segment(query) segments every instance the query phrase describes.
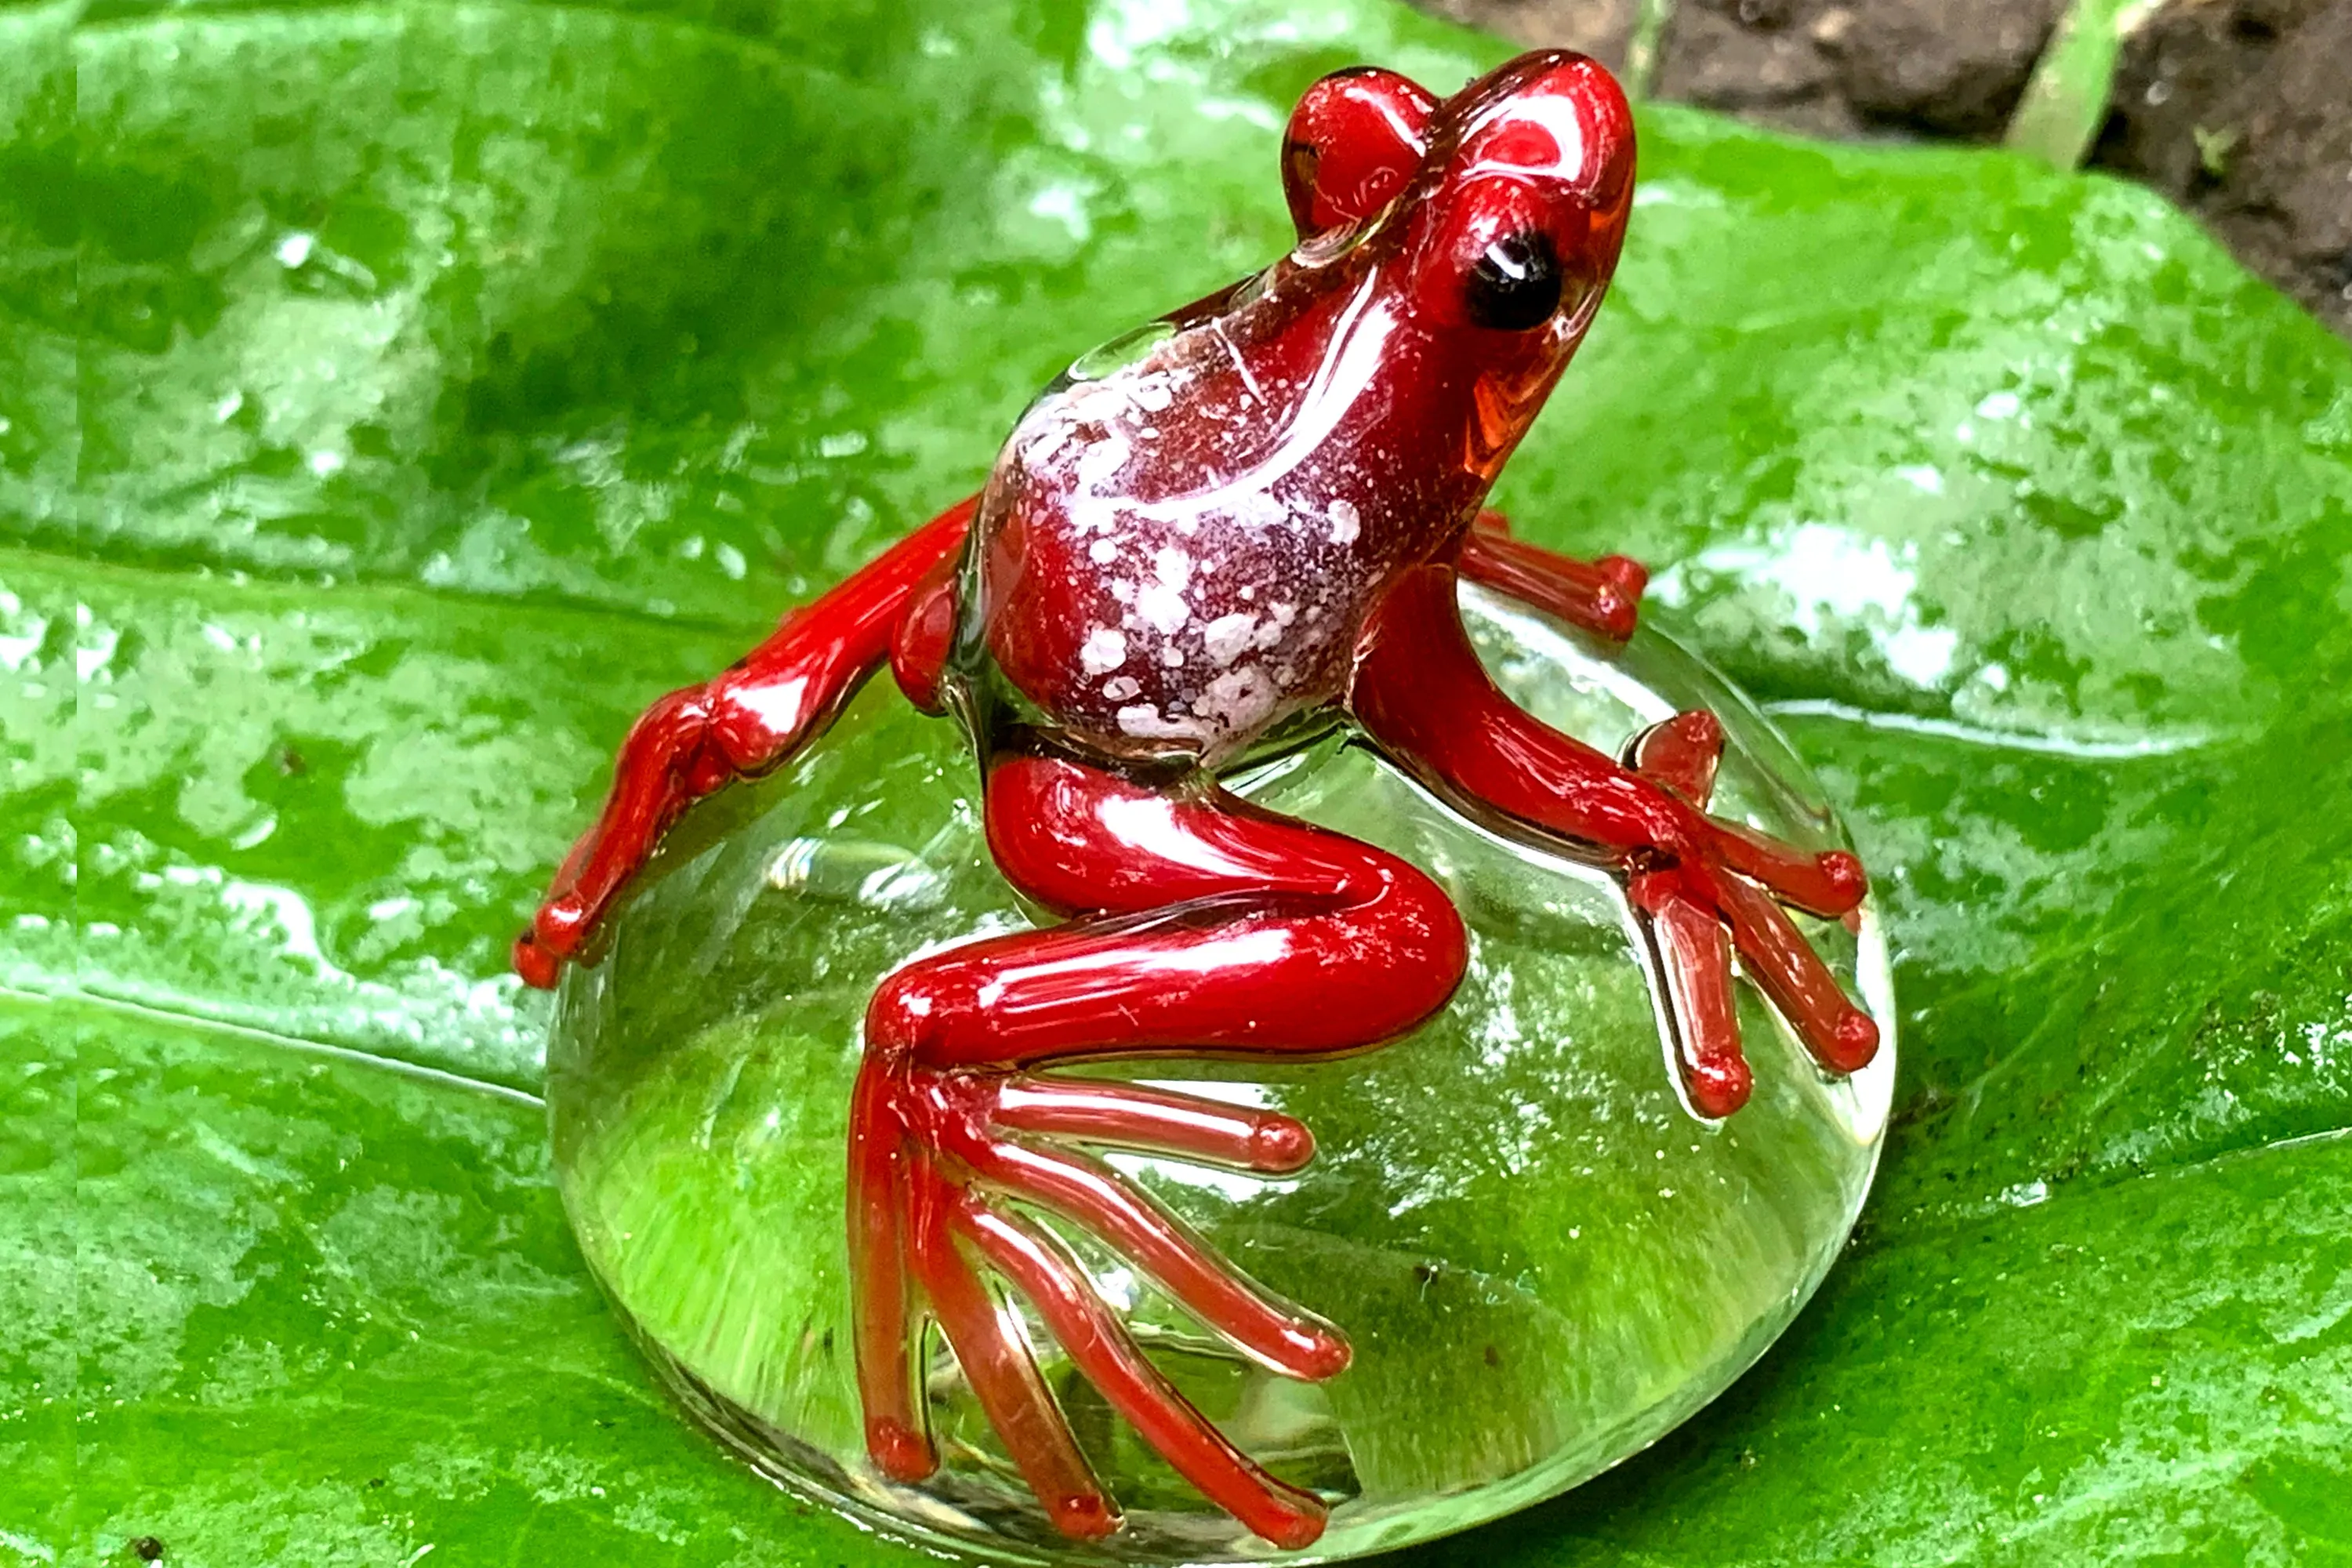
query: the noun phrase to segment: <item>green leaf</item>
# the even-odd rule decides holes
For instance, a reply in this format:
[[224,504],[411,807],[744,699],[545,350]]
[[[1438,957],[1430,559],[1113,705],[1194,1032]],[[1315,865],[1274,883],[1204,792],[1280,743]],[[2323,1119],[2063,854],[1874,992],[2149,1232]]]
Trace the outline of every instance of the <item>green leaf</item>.
[[[1447,89],[1505,51],[1375,1],[784,0],[766,5],[31,5],[0,11],[0,1557],[93,1563],[151,1532],[189,1564],[573,1559],[650,1563],[915,1562],[755,1482],[672,1413],[588,1287],[550,1188],[533,1087],[546,1010],[503,975],[503,944],[602,789],[612,745],[646,700],[722,664],[791,604],[972,485],[1026,396],[1071,355],[1280,252],[1275,139],[1291,97],[1322,69],[1372,58]],[[1525,532],[1567,548],[1626,550],[1662,570],[1653,610],[1768,701],[1848,808],[1885,895],[1905,1012],[1898,1121],[1864,1230],[1821,1299],[1757,1373],[1655,1450],[1581,1491],[1421,1559],[1490,1563],[2196,1559],[2299,1563],[2352,1555],[2352,355],[2146,193],[1994,153],[1812,148],[1661,108],[1643,118],[1643,184],[1624,274],[1590,346],[1503,486]]]

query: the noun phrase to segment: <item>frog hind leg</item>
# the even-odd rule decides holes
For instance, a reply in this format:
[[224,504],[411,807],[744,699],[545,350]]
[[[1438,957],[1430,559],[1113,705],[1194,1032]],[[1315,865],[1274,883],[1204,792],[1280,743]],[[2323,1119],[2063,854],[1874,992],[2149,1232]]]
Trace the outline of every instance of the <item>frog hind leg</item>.
[[1348,706],[1375,744],[1407,771],[1504,834],[1615,867],[1625,876],[1630,902],[1659,963],[1684,1089],[1695,1110],[1715,1119],[1744,1104],[1752,1086],[1733,1007],[1732,954],[1827,1072],[1847,1074],[1868,1063],[1878,1046],[1877,1025],[1849,998],[1782,908],[1840,918],[1857,908],[1867,888],[1859,860],[1844,851],[1806,853],[1705,814],[1722,733],[1711,716],[1688,713],[1636,739],[1631,766],[1584,745],[1517,709],[1486,675],[1459,618],[1455,572],[1439,564],[1409,573],[1375,609],[1360,642]]
[[992,761],[984,799],[991,849],[1011,882],[1067,923],[970,943],[916,961],[888,976],[871,1003],[849,1136],[855,1341],[870,1455],[881,1471],[918,1480],[937,1466],[919,1394],[922,1315],[937,1319],[997,1436],[1057,1524],[1073,1534],[1101,1533],[1118,1523],[1032,1359],[1017,1316],[992,1306],[985,1276],[1027,1302],[1075,1367],[1189,1482],[1264,1539],[1295,1549],[1318,1538],[1326,1514],[1319,1499],[1267,1475],[1157,1371],[1064,1242],[1024,1211],[1045,1214],[1115,1252],[1244,1355],[1279,1374],[1316,1382],[1345,1369],[1347,1341],[1312,1314],[1262,1289],[1091,1151],[1113,1147],[1274,1175],[1299,1169],[1313,1154],[1309,1131],[1293,1119],[1156,1087],[1055,1076],[1054,1066],[1117,1057],[1262,1053],[1321,1056],[1370,1047],[1405,1033],[1444,1005],[1465,971],[1467,937],[1443,889],[1402,860],[1340,836],[1257,810],[1210,785],[1163,793],[1078,761],[1016,753]]
[[871,673],[887,659],[918,705],[935,709],[939,658],[952,618],[950,570],[961,550],[978,497],[948,510],[813,603],[789,613],[774,634],[720,675],[659,698],[633,725],[620,750],[609,794],[598,819],[568,854],[535,918],[513,946],[513,965],[528,984],[550,989],[589,939],[604,914],[688,805],[733,779],[760,774],[782,764],[825,729]]

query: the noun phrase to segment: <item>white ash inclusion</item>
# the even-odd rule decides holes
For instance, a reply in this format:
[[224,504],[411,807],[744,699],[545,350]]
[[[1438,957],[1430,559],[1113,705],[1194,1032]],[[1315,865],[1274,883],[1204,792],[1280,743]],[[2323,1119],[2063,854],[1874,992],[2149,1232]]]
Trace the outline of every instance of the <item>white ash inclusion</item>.
[[1204,327],[1178,336],[1145,360],[1099,381],[1079,383],[1031,410],[1010,449],[1032,571],[1070,573],[1079,588],[1055,590],[1085,609],[1051,690],[1029,693],[1066,721],[1129,750],[1185,751],[1214,762],[1239,751],[1275,720],[1338,694],[1372,569],[1361,557],[1367,500],[1334,496],[1358,476],[1334,471],[1318,450],[1299,460],[1283,450],[1283,419],[1266,405],[1294,389],[1261,386],[1234,372],[1233,362]]

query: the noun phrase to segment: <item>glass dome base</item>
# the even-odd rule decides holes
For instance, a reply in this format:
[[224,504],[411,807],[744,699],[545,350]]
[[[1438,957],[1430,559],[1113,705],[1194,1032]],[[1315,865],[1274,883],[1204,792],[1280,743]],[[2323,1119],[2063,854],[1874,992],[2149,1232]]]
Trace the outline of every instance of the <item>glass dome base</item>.
[[[1894,1017],[1884,945],[1873,918],[1798,923],[1883,1031],[1877,1059],[1849,1079],[1827,1079],[1752,987],[1739,987],[1754,1098],[1722,1122],[1696,1117],[1680,1094],[1646,958],[1616,876],[1505,841],[1433,798],[1368,750],[1335,734],[1230,782],[1251,800],[1393,850],[1435,877],[1473,932],[1469,973],[1445,1011],[1402,1041],[1339,1060],[1163,1058],[1095,1066],[1080,1076],[1150,1084],[1303,1120],[1318,1142],[1312,1163],[1277,1178],[1119,1152],[1105,1159],[1252,1279],[1340,1328],[1355,1350],[1349,1369],[1321,1384],[1272,1373],[1207,1331],[1085,1233],[1044,1216],[1167,1377],[1248,1455],[1332,1507],[1315,1545],[1284,1552],[1213,1508],[1118,1417],[1017,1299],[1007,1297],[1085,1453],[1126,1515],[1117,1534],[1087,1543],[1054,1531],[934,1331],[922,1385],[941,1467],[919,1486],[889,1481],[866,1458],[851,1350],[845,1142],[864,1007],[878,979],[917,953],[1034,923],[987,859],[969,750],[952,724],[921,718],[877,681],[825,738],[779,775],[715,795],[685,819],[609,930],[602,961],[566,978],[550,1051],[549,1105],[562,1194],[591,1267],[689,1409],[765,1472],[808,1499],[914,1542],[1003,1563],[1328,1562],[1399,1547],[1496,1518],[1575,1485],[1652,1442],[1720,1392],[1783,1331],[1837,1256],[1870,1185],[1891,1100]],[[1697,660],[1652,631],[1613,648],[1474,590],[1464,607],[1483,658],[1515,701],[1605,752],[1679,710],[1711,708],[1727,732],[1715,812],[1811,849],[1842,842],[1819,790],[1755,709]]]

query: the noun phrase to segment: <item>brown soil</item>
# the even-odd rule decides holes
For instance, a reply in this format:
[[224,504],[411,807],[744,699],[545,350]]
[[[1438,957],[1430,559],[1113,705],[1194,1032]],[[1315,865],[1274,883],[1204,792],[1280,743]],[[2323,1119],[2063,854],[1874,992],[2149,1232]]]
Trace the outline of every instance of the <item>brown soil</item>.
[[[2352,0],[2169,0],[2137,28],[2123,50],[2110,116],[2092,156],[2093,164],[2144,180],[2200,217],[2248,265],[2301,300],[2339,332],[2352,338]],[[1654,92],[1807,134],[1837,138],[1998,138],[2062,10],[2062,0],[1680,0],[1658,45]],[[1422,0],[1429,8],[1528,43],[1574,46],[1622,68],[1634,28],[1636,0]]]
[[2163,11],[2134,38],[2117,79],[2114,108],[2094,161],[2143,178],[2200,216],[2248,265],[2301,300],[2339,332],[2352,338],[2352,0],[2186,0]]

